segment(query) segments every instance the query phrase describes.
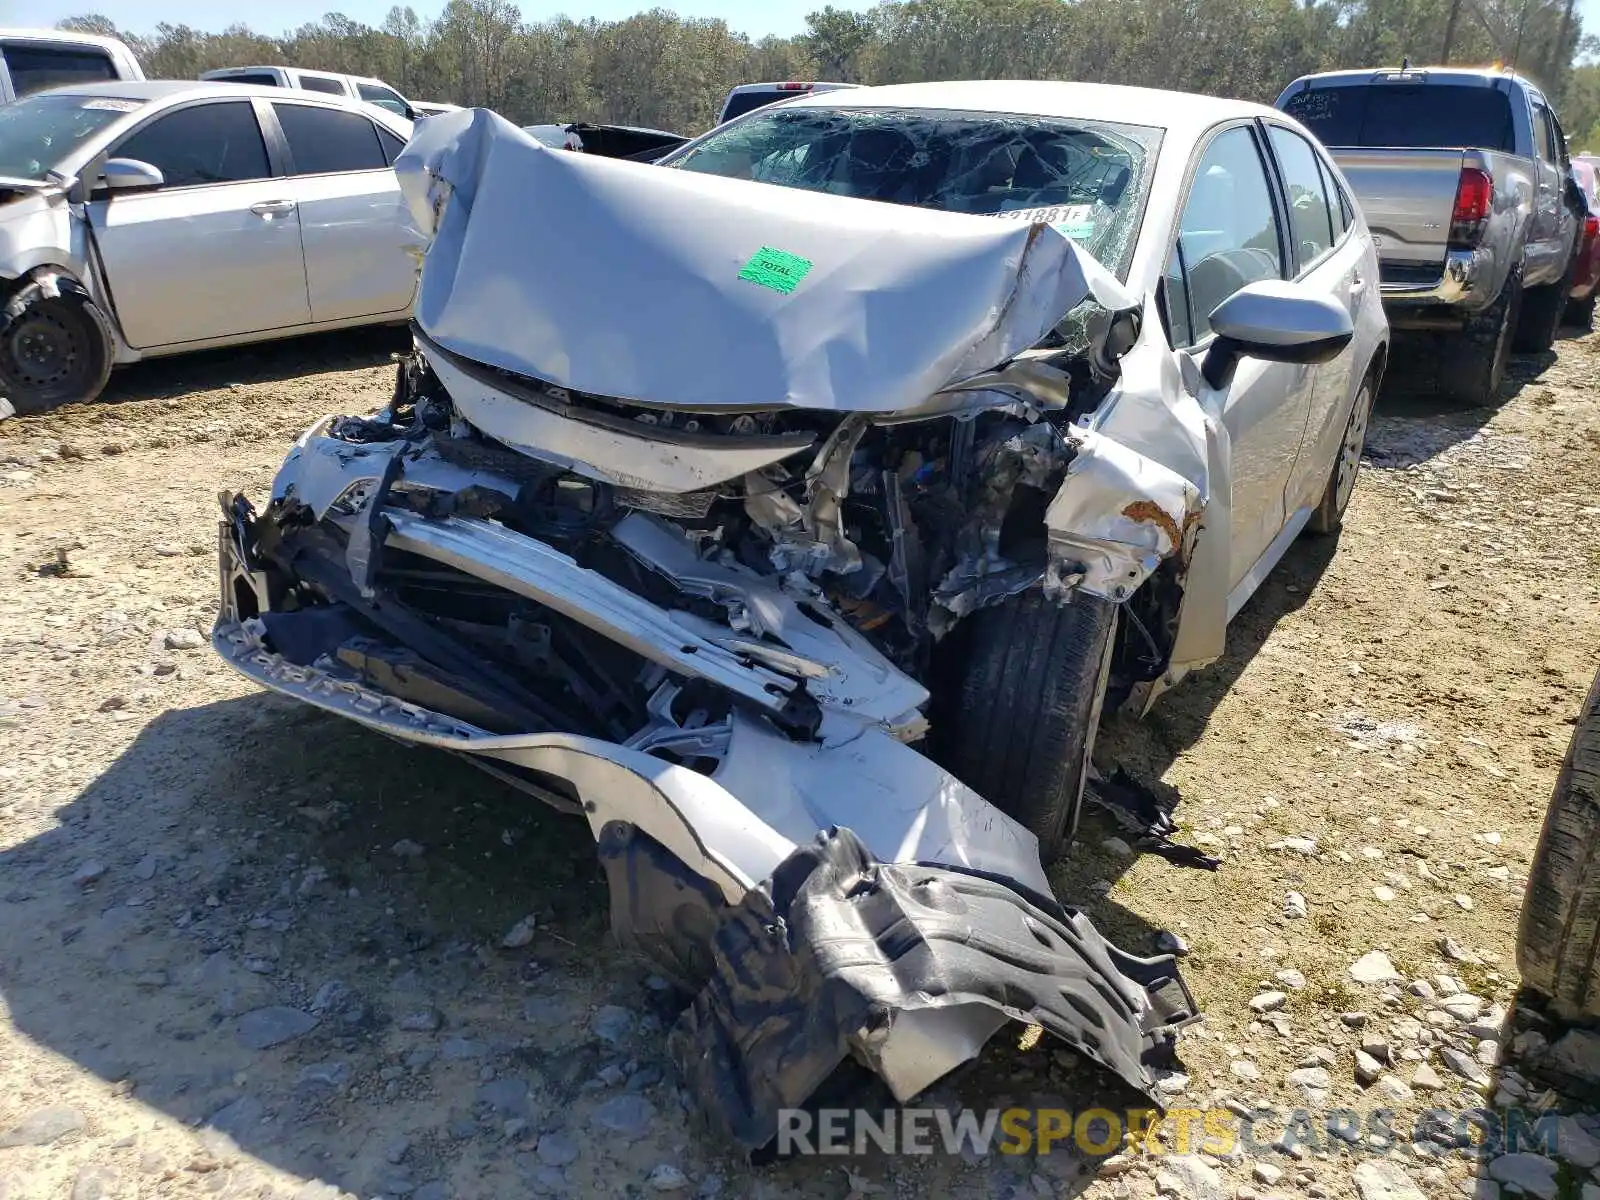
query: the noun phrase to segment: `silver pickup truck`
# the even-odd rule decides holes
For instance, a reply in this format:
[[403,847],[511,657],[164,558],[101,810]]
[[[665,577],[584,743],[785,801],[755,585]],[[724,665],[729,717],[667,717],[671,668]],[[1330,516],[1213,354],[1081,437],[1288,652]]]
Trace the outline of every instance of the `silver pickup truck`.
[[1497,394],[1511,350],[1535,352],[1552,346],[1564,311],[1582,223],[1573,202],[1565,139],[1553,110],[1537,87],[1515,74],[1494,69],[1409,68],[1345,71],[1303,76],[1283,91],[1276,106],[1305,124],[1327,147],[1349,180],[1378,246],[1380,291],[1392,328],[1442,332],[1450,341],[1438,358],[1440,389],[1466,403],[1485,404]]

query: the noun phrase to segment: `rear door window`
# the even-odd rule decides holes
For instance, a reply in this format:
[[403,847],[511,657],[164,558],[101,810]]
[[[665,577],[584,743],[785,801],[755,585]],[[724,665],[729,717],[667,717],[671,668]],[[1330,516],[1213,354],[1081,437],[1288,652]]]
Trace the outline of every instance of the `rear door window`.
[[192,105],[163,116],[132,134],[115,148],[114,155],[148,162],[162,171],[166,188],[269,178],[273,174],[253,106],[248,100],[235,100]]
[[387,163],[392,166],[405,144],[404,140],[378,125],[377,130],[379,139]]
[[405,116],[408,110],[407,102],[397,93],[388,87],[366,83],[357,83],[357,92],[360,99],[384,108],[398,115]]
[[118,75],[110,57],[103,52],[87,48],[54,47],[21,43],[10,43],[1,45],[16,97],[58,86],[116,79]]
[[300,79],[300,85],[301,89],[320,93],[344,96],[348,94],[341,80],[326,77],[301,74]]
[[1493,87],[1462,84],[1382,84],[1316,87],[1294,94],[1284,105],[1284,111],[1308,128],[1324,145],[1332,147],[1390,146],[1412,148],[1483,148],[1510,152],[1515,149],[1510,101],[1505,93]]
[[1331,208],[1316,154],[1310,143],[1292,131],[1277,125],[1269,125],[1269,138],[1283,178],[1290,220],[1290,228],[1297,266],[1302,270],[1332,247],[1334,236]]
[[250,72],[216,77],[216,81],[231,83],[267,86],[281,86],[281,81],[276,75],[269,72]]
[[1536,101],[1533,106],[1534,118],[1534,128],[1538,157],[1547,164],[1555,165],[1558,161],[1554,135],[1548,110],[1544,105]]
[[1327,162],[1318,155],[1318,164],[1323,177],[1324,192],[1328,196],[1335,243],[1341,238],[1350,224],[1350,216],[1347,202]]
[[293,157],[295,174],[300,175],[384,169],[390,164],[373,122],[358,113],[304,104],[274,102],[273,106]]

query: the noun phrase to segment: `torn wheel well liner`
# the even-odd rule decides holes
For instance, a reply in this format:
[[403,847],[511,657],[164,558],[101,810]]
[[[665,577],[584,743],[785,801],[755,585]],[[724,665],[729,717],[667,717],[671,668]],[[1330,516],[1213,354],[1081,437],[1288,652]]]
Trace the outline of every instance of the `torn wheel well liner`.
[[[765,882],[728,911],[714,938],[715,972],[669,1035],[669,1053],[724,1135],[752,1150],[775,1137],[779,1112],[802,1103],[853,1052],[877,1068],[894,1055],[897,1024],[932,1010],[980,1006],[996,1016],[1039,1025],[1162,1106],[1150,1069],[1170,1062],[1177,1029],[1195,1019],[1195,1006],[1170,957],[1146,960],[1130,957],[1104,941],[1083,916],[1006,882],[944,866],[880,863],[850,830],[835,827],[795,850]],[[922,1085],[961,1064],[956,1050],[917,1079]]]

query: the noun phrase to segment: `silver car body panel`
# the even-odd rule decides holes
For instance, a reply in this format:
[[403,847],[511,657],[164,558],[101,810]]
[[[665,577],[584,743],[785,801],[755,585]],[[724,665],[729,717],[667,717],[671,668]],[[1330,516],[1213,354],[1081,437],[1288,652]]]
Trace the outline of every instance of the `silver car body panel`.
[[[415,262],[423,244],[390,170],[289,176],[87,199],[97,180],[84,174],[145,123],[191,104],[225,101],[292,103],[359,113],[403,141],[411,124],[376,106],[313,93],[226,83],[136,80],[64,89],[127,109],[53,165],[49,180],[0,185],[0,281],[57,274],[81,287],[111,322],[115,363],[402,319],[414,293]],[[91,223],[103,244],[90,240]]]
[[[775,407],[891,413],[923,408],[935,395],[1036,345],[1080,301],[1092,295],[1110,309],[1137,306],[1114,278],[1055,227],[899,207],[640,164],[554,152],[487,110],[469,110],[432,119],[417,131],[395,167],[419,228],[432,237],[414,316],[424,333],[448,351],[566,389],[660,406],[696,410]],[[751,282],[752,265],[765,250],[800,275],[775,287]],[[542,236],[506,236],[526,228],[527,196],[535,194],[557,219]]]

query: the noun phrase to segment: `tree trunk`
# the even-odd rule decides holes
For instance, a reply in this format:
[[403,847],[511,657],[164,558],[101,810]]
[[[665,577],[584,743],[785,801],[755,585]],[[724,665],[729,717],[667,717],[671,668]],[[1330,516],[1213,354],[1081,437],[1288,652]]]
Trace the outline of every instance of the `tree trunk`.
[[1461,0],[1451,0],[1440,58],[1441,65],[1448,65],[1451,51],[1456,32]]
[[1574,0],[1565,0],[1562,15],[1554,42],[1550,49],[1545,66],[1544,81],[1555,97],[1559,98],[1564,93],[1567,74],[1567,63],[1563,62],[1574,6]]

